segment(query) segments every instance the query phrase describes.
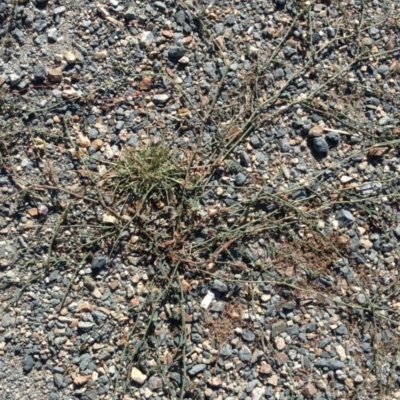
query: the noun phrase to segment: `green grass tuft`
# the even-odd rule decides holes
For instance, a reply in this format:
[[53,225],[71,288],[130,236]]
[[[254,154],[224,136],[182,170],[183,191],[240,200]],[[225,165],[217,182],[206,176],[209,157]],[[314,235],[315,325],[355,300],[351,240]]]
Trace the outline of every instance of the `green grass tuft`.
[[157,201],[170,201],[175,198],[178,191],[182,188],[185,177],[185,168],[179,161],[176,153],[166,146],[161,144],[152,144],[143,149],[127,149],[114,166],[111,181],[117,192],[122,195],[132,194],[141,199],[149,199]]

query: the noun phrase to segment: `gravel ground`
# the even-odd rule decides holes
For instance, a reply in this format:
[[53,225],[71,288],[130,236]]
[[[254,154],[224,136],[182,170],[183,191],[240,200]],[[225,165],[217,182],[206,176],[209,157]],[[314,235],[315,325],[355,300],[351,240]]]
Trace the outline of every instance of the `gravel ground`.
[[400,27],[398,1],[345,0],[297,1],[288,0],[220,1],[105,1],[0,0],[0,399],[96,400],[171,399],[259,400],[264,399],[400,399],[399,293],[400,185]]

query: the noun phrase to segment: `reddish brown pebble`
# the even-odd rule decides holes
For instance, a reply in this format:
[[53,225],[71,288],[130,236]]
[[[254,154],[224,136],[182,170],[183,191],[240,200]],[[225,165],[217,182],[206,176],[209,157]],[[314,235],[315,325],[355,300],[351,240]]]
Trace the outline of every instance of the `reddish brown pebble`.
[[28,210],[28,214],[32,217],[34,217],[38,215],[38,210],[35,206],[35,208],[32,208]]
[[308,383],[303,387],[302,392],[303,396],[304,396],[307,398],[311,398],[317,393],[317,389],[315,387],[312,383]]
[[309,136],[314,137],[318,137],[322,135],[324,130],[322,126],[318,125],[314,125],[309,131]]
[[264,361],[261,364],[259,372],[262,374],[268,375],[269,374],[272,372],[272,368],[270,364],[269,364]]
[[48,70],[48,77],[50,81],[55,82],[61,82],[63,77],[61,68],[52,68]]
[[140,83],[139,84],[139,89],[143,91],[147,91],[151,89],[152,85],[152,77],[148,76],[150,77],[144,77]]

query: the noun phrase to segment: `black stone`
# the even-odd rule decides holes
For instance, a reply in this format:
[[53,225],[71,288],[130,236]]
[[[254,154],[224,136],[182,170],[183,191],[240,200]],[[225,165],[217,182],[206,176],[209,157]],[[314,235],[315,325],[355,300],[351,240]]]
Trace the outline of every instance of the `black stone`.
[[105,256],[99,255],[100,256],[95,256],[92,261],[91,266],[92,270],[99,270],[105,267],[107,263],[107,260]]

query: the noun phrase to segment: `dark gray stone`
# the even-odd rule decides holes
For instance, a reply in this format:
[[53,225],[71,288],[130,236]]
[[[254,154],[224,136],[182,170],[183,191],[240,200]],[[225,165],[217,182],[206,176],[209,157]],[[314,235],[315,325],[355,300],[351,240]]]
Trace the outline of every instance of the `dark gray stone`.
[[326,139],[329,145],[330,145],[333,147],[335,147],[339,145],[341,138],[340,134],[338,132],[332,131],[334,132],[330,132],[326,135]]
[[343,324],[342,324],[336,329],[336,333],[340,335],[346,335],[348,334],[348,330],[346,326]]
[[335,37],[336,33],[335,29],[332,27],[327,27],[326,30],[328,37],[329,38],[331,39]]
[[16,355],[20,355],[22,352],[22,346],[20,345],[16,345],[14,348],[14,354]]
[[198,364],[192,367],[188,370],[188,374],[192,376],[196,375],[203,371],[207,368],[207,365],[205,364]]
[[243,345],[240,350],[238,354],[241,361],[246,362],[250,361],[251,357],[252,354],[250,349],[245,345]]
[[213,27],[216,34],[218,35],[223,34],[223,33],[225,29],[225,27],[223,23],[215,23]]
[[313,33],[311,36],[311,40],[312,44],[318,44],[321,39],[321,35],[318,33]]
[[393,251],[394,249],[394,245],[391,243],[383,243],[381,246],[381,248],[384,253],[388,253]]
[[92,260],[91,266],[92,270],[98,270],[102,269],[106,266],[107,262],[107,258],[105,256],[101,255],[96,255]]
[[246,387],[245,388],[245,392],[249,394],[250,393],[252,392],[259,382],[257,379],[255,379],[247,383]]
[[307,333],[314,332],[317,328],[317,324],[313,321],[309,323],[306,327],[306,331]]
[[98,310],[96,310],[91,313],[95,322],[98,324],[102,324],[107,319],[107,315]]
[[186,49],[182,47],[177,46],[173,46],[168,49],[168,56],[169,60],[175,63],[176,62],[186,54]]
[[293,55],[297,53],[296,49],[292,47],[288,46],[284,46],[286,47],[283,47],[283,53],[285,56],[285,57],[289,58],[293,56]]
[[153,42],[154,38],[154,34],[150,31],[144,31],[140,39],[140,43],[142,47],[148,47]]
[[11,316],[11,315],[7,313],[8,314],[4,314],[1,320],[1,324],[3,328],[7,328],[15,324],[15,318]]
[[363,351],[367,353],[371,352],[371,344],[367,342],[366,343],[362,343],[360,346]]
[[89,321],[79,321],[78,324],[78,328],[83,332],[89,332],[93,327],[94,325],[95,324]]
[[342,362],[338,360],[329,360],[328,365],[327,365],[330,370],[336,370],[341,369],[343,368],[345,364]]
[[286,322],[284,321],[277,321],[277,322],[271,325],[271,338],[273,338],[279,335],[285,331],[287,326]]
[[247,176],[244,174],[240,172],[235,176],[235,184],[238,186],[243,186],[247,179]]
[[221,347],[220,351],[220,355],[225,358],[229,357],[232,353],[232,348],[230,344],[225,344]]
[[273,74],[274,78],[279,79],[284,77],[285,75],[285,73],[283,69],[282,68],[278,68],[274,70]]
[[136,15],[135,8],[134,6],[130,6],[124,14],[125,19],[128,21],[135,19]]
[[28,79],[23,79],[25,80],[21,80],[23,81],[19,83],[17,87],[22,90],[28,87],[30,82],[29,81]]
[[343,209],[336,213],[336,219],[338,220],[339,224],[341,227],[345,227],[356,221],[356,218],[348,211]]
[[39,19],[34,22],[35,31],[36,30],[37,32],[41,32],[45,30],[47,26],[48,25],[46,21],[42,19]]
[[147,16],[143,14],[139,14],[137,17],[137,20],[139,24],[144,25],[147,23],[148,19],[148,17]]
[[250,139],[250,143],[253,148],[256,149],[260,148],[262,144],[260,140],[257,136],[252,136]]
[[185,11],[183,10],[179,10],[175,15],[175,21],[176,21],[178,25],[183,25],[185,22],[186,18]]
[[313,147],[317,154],[323,155],[327,154],[329,150],[329,146],[325,139],[321,137],[317,137],[313,138]]
[[92,360],[91,354],[85,353],[81,355],[79,359],[79,367],[81,371],[86,370],[89,364]]
[[328,360],[324,358],[320,358],[322,359],[317,360],[314,364],[315,367],[319,368],[323,368],[328,366]]
[[48,39],[50,43],[55,43],[57,40],[57,30],[56,28],[52,28],[48,30],[47,35]]
[[95,291],[96,285],[93,279],[88,276],[87,275],[84,279],[84,286],[91,292]]
[[181,385],[183,380],[182,377],[183,379],[182,375],[176,372],[172,372],[168,375],[170,375],[171,380],[178,384],[179,385]]
[[387,76],[390,72],[389,66],[385,64],[383,64],[379,66],[377,70],[379,74],[384,75],[382,76]]
[[89,389],[91,390],[87,390],[82,396],[82,399],[85,400],[97,400],[99,399],[99,395],[97,391],[98,390],[93,389]]
[[286,312],[290,312],[291,311],[295,308],[296,308],[296,303],[294,302],[287,302],[282,305],[282,309]]
[[380,36],[380,33],[378,28],[376,27],[371,27],[369,30],[369,34],[372,36]]
[[225,309],[226,303],[227,302],[222,301],[218,301],[214,303],[210,309],[210,311],[215,312],[221,312]]
[[46,41],[46,35],[38,35],[33,41],[35,44],[40,45]]
[[14,31],[12,33],[14,37],[15,37],[19,44],[24,44],[25,40],[25,38],[23,32],[19,29],[14,29]]
[[88,51],[87,51],[86,47],[85,47],[82,45],[76,42],[73,42],[72,44],[83,56],[87,56],[88,55]]
[[97,129],[93,128],[89,128],[87,132],[88,133],[88,137],[92,140],[93,140],[99,137],[99,131]]
[[59,373],[55,373],[53,377],[54,383],[57,388],[60,389],[63,387],[64,379],[63,375]]
[[9,82],[11,87],[17,86],[21,81],[21,77],[19,75],[15,74],[10,74],[9,77]]
[[291,336],[297,336],[299,333],[299,326],[296,324],[293,325],[288,327],[287,326],[286,332]]
[[221,293],[227,293],[229,289],[228,286],[222,281],[217,279],[213,281],[212,285],[212,289],[213,289]]
[[230,14],[226,19],[224,23],[225,25],[230,27],[234,25],[235,25],[236,21],[235,16],[232,14]]
[[281,151],[284,153],[290,152],[291,148],[289,141],[286,139],[281,139],[279,143]]
[[167,8],[166,4],[160,1],[156,1],[155,3],[154,1],[154,6],[163,11],[166,11],[167,9]]
[[242,336],[243,340],[247,341],[248,342],[253,342],[255,339],[256,335],[251,331],[247,329],[244,329],[242,332]]
[[267,162],[267,158],[265,154],[261,151],[255,151],[254,154],[256,159],[259,164],[265,164]]
[[31,355],[25,355],[24,359],[23,360],[23,369],[25,373],[29,373],[33,368],[35,364],[35,361]]
[[123,128],[125,124],[124,121],[118,121],[115,127],[116,130],[119,131]]
[[324,348],[329,344],[332,342],[332,337],[329,336],[327,337],[320,342],[319,347],[320,348]]
[[111,354],[107,352],[104,351],[100,353],[98,357],[99,360],[106,361],[110,359],[111,359]]
[[199,333],[192,333],[191,338],[193,343],[201,343],[202,341],[202,335]]
[[65,13],[66,9],[66,7],[64,6],[58,6],[60,7],[56,7],[53,11],[53,14],[57,16],[57,15],[61,15]]
[[251,163],[251,161],[250,157],[246,152],[242,151],[240,154],[240,162],[243,167],[250,167]]
[[163,382],[162,378],[156,375],[152,375],[148,380],[147,383],[150,390],[155,391],[163,388],[164,385]]
[[385,117],[381,117],[378,121],[378,124],[381,126],[388,124],[392,122],[392,118],[391,118],[387,116],[383,116]]

